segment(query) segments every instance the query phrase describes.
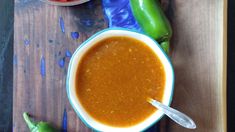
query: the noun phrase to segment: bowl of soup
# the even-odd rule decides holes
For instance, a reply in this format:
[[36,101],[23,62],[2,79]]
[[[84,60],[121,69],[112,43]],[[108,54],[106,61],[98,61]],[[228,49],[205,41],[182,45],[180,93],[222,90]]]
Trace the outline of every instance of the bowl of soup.
[[147,98],[153,98],[169,106],[172,100],[174,85],[174,72],[170,60],[158,43],[146,35],[137,32],[124,29],[106,29],[95,34],[78,47],[74,53],[70,61],[68,70],[66,86],[68,98],[70,103],[80,119],[89,127],[95,130],[100,131],[142,131],[148,128],[162,118],[163,114],[161,111],[156,109],[147,102]]

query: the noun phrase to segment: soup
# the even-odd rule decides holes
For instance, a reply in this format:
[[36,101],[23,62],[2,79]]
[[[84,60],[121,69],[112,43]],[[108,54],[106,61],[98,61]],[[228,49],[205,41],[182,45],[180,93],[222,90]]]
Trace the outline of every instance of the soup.
[[116,127],[128,127],[139,123],[147,118],[157,110],[147,102],[147,98],[150,97],[160,101],[162,101],[166,78],[163,65],[157,55],[152,50],[152,49],[142,42],[132,38],[119,36],[121,37],[112,37],[102,40],[89,49],[82,58],[79,64],[76,74],[76,80],[75,84],[77,97],[88,114],[96,120],[105,124]]

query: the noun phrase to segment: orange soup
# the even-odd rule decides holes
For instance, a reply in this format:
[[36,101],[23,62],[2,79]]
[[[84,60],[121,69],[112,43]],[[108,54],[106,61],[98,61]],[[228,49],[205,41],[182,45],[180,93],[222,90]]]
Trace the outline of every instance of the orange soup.
[[89,115],[99,122],[116,127],[126,127],[138,124],[156,111],[156,109],[147,102],[147,98],[150,97],[160,101],[162,101],[165,84],[165,73],[163,65],[157,55],[152,50],[152,49],[139,40],[127,37],[112,37],[103,40],[94,45],[92,48],[87,51],[80,61],[76,74],[76,93],[78,98],[82,105]]

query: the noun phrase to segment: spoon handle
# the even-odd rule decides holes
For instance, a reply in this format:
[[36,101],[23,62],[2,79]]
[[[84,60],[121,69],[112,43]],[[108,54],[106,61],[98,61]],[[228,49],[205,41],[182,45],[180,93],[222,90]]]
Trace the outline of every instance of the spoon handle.
[[191,118],[181,112],[179,112],[179,111],[165,105],[153,99],[149,99],[148,102],[152,104],[154,106],[160,110],[170,118],[177,123],[182,126],[189,129],[194,129],[196,128],[196,124],[194,122]]

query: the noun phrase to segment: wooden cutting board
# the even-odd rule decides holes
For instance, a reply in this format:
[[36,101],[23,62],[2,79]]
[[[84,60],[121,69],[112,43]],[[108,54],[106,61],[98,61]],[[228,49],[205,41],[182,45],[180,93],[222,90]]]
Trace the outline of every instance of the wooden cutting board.
[[[79,132],[91,131],[79,119],[71,107],[68,101],[65,88],[65,81],[67,68],[71,53],[85,40],[93,34],[107,27],[107,24],[104,18],[100,0],[93,0],[88,3],[72,7],[60,7],[47,5],[37,0],[15,0],[15,11],[14,15],[15,19],[14,28],[14,64],[13,119],[13,132],[24,132],[28,131],[22,117],[24,111],[28,112],[37,119],[46,120],[61,128],[64,115],[66,109],[67,116],[68,132]],[[172,106],[181,111],[186,113],[194,119],[198,128],[192,131],[203,132],[226,132],[226,126],[226,38],[227,0],[161,0],[164,8],[172,24],[174,33],[172,40],[172,51],[171,56],[175,70],[175,74],[176,78],[174,96]],[[160,127],[154,127],[147,131],[176,132],[190,131],[175,124],[164,117],[158,125]],[[73,34],[71,38],[71,32],[78,32]],[[78,40],[75,38],[79,34]]]

